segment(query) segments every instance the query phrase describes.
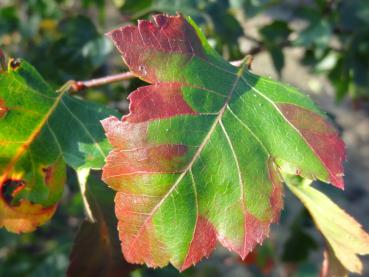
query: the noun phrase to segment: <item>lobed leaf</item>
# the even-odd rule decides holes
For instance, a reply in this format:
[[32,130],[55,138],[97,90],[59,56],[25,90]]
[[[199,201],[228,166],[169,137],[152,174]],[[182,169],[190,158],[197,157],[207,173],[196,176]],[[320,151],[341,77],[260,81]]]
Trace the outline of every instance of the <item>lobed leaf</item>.
[[238,69],[221,58],[209,45],[204,36],[192,20],[179,15],[175,16],[155,15],[153,21],[139,21],[138,26],[126,26],[109,33],[131,72],[150,84],[135,91],[130,95],[130,113],[121,120],[115,117],[110,117],[102,121],[106,134],[113,147],[103,169],[103,180],[117,191],[115,207],[122,250],[127,261],[134,263],[145,263],[150,267],[164,266],[169,262],[182,271],[211,254],[217,241],[243,258],[268,236],[270,224],[277,221],[282,207],[282,187],[278,172],[289,172],[312,179],[319,179],[343,189],[343,175],[344,145],[337,133],[327,122],[325,117],[308,98],[293,88],[253,74],[243,65]]
[[4,226],[9,230],[15,232],[26,232],[34,230],[37,226],[47,221],[53,214],[56,208],[57,201],[61,198],[65,180],[65,171],[66,163],[74,168],[101,168],[110,147],[104,136],[102,128],[95,122],[115,112],[96,104],[88,103],[65,94],[65,91],[58,93],[51,89],[33,67],[23,60],[10,60],[7,71],[0,71],[0,207],[0,227]]
[[361,273],[362,269],[362,264],[358,256],[369,254],[369,235],[363,230],[361,225],[329,199],[329,198],[308,184],[300,184],[298,180],[292,179],[289,176],[289,179],[286,178],[286,183],[291,190],[301,201],[308,210],[318,228],[328,242],[329,246],[326,259],[328,266],[326,270],[342,271],[342,266],[350,272]]

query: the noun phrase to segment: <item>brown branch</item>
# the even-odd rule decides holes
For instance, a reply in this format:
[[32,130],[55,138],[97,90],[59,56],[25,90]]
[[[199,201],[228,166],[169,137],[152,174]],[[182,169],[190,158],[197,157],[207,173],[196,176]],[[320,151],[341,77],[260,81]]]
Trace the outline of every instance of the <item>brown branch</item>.
[[250,41],[251,41],[258,45],[262,44],[262,41],[261,41],[254,37],[247,34],[243,34],[243,37]]
[[70,84],[70,88],[71,90],[76,92],[89,88],[97,87],[112,83],[131,79],[136,77],[133,73],[129,72],[125,72],[117,74],[94,79],[82,81],[71,81]]
[[261,44],[258,45],[252,48],[248,51],[249,55],[253,56],[259,54],[259,53],[264,51],[265,50],[266,50],[264,46]]

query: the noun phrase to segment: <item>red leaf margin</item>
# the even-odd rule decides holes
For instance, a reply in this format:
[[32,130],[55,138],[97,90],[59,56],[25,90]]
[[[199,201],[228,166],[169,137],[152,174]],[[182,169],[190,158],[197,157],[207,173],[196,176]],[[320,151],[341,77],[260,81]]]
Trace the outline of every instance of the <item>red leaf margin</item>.
[[[116,198],[116,214],[119,220],[118,226],[123,252],[127,260],[134,263],[145,263],[153,267],[166,265],[170,257],[165,248],[150,232],[152,227],[151,216],[156,210],[158,204],[148,203],[146,198],[134,194],[131,190],[137,175],[145,175],[153,173],[174,173],[182,171],[186,162],[187,145],[151,145],[146,141],[148,125],[151,121],[181,115],[195,115],[199,113],[192,109],[184,100],[181,89],[189,84],[163,79],[150,64],[150,56],[142,53],[155,51],[159,53],[169,52],[182,54],[187,62],[193,55],[203,59],[207,59],[198,37],[193,28],[181,15],[174,16],[156,15],[153,22],[140,20],[138,26],[128,26],[113,31],[108,34],[113,40],[130,70],[140,78],[154,84],[149,86],[139,88],[130,95],[130,113],[120,121],[116,118],[109,118],[101,122],[108,138],[115,149],[110,153],[103,171],[103,180],[118,191]],[[242,246],[237,246],[217,233],[213,226],[204,217],[198,217],[193,239],[186,257],[181,265],[174,265],[182,271],[210,254],[213,250],[217,239],[225,246],[231,250],[237,252],[243,259],[259,243],[269,234],[269,226],[271,222],[277,222],[283,203],[282,199],[283,193],[281,184],[274,162],[270,159],[267,166],[269,170],[269,178],[273,185],[273,191],[270,200],[274,213],[270,221],[262,222],[245,212],[245,228],[247,232]],[[301,109],[295,109],[294,105],[280,103],[278,106],[282,114],[312,148],[328,170],[331,182],[336,186],[343,189],[343,181],[342,174],[337,172],[343,172],[342,163],[345,158],[344,144],[339,138],[334,129],[317,115],[307,110]],[[139,230],[141,240],[134,239],[135,248],[130,240],[130,226],[137,224],[137,219],[129,216],[130,213],[138,213],[149,206],[152,209],[149,216],[141,222],[143,227]],[[330,159],[324,151],[326,145],[321,146],[317,140],[318,137],[320,142],[322,133],[326,141],[334,143],[338,150],[335,160]],[[303,128],[305,123],[300,116],[304,112],[316,119],[316,129]],[[198,230],[206,230],[206,237],[198,235]],[[159,253],[154,249],[163,249]],[[199,253],[196,249],[203,249]],[[197,237],[205,239],[200,241]],[[119,166],[113,165],[119,162]]]

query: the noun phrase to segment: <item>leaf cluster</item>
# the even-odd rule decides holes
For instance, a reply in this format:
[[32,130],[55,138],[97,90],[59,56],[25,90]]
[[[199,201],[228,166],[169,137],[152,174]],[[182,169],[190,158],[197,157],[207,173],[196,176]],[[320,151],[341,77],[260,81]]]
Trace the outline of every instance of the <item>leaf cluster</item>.
[[[0,229],[0,275],[63,276],[66,272],[71,276],[91,276],[97,273],[104,275],[124,275],[132,271],[143,276],[178,275],[176,270],[170,266],[162,270],[154,270],[128,265],[123,259],[116,230],[117,221],[114,216],[113,193],[99,180],[101,176],[90,170],[101,170],[111,148],[99,122],[109,116],[122,116],[114,108],[125,114],[128,109],[127,102],[121,101],[122,96],[150,81],[144,77],[120,84],[94,89],[71,95],[65,88],[56,93],[56,88],[66,81],[76,79],[87,79],[122,71],[121,61],[113,52],[113,45],[103,33],[114,25],[128,24],[160,12],[171,14],[178,12],[190,16],[201,27],[210,45],[227,60],[241,59],[245,54],[244,43],[251,45],[246,52],[256,55],[265,50],[270,54],[275,69],[281,79],[285,62],[285,51],[292,47],[302,48],[305,54],[301,62],[317,74],[325,74],[334,86],[338,101],[347,95],[357,100],[368,99],[369,53],[368,5],[366,0],[350,1],[314,1],[310,4],[293,4],[277,0],[226,0],[218,1],[116,0],[110,5],[101,0],[97,1],[52,0],[6,1],[0,7],[0,47],[11,56],[23,57],[29,61],[12,59],[0,68],[0,171],[8,173],[1,190],[0,223],[13,232],[33,231],[37,225],[45,223],[56,213],[52,220],[34,233],[15,236]],[[356,254],[367,254],[367,238],[359,225],[349,217],[326,197],[302,180],[286,175],[283,180],[305,205],[322,233],[329,239],[325,254],[326,274],[335,270],[344,276],[347,270],[358,272],[362,269]],[[309,254],[318,248],[299,215],[286,232],[290,235],[282,246],[283,250],[280,258],[278,243],[273,238],[257,249],[243,263],[235,258],[230,259],[234,267],[242,267],[246,263],[255,274],[269,274],[280,265],[293,268],[293,272],[304,273],[309,261]],[[228,265],[211,260],[204,265],[187,271],[183,275],[201,274],[212,276],[220,273],[220,268]],[[259,28],[255,38],[244,29],[245,22],[266,14],[270,20]],[[277,164],[286,172],[313,178],[282,161]],[[357,237],[353,245],[345,244],[346,253],[337,242],[341,236]],[[315,206],[317,201],[327,209],[330,218],[318,216],[320,212]],[[166,137],[159,133],[169,126],[158,124],[156,130],[163,141]],[[109,17],[112,10],[121,19],[115,21]],[[25,215],[22,222],[13,219],[20,213]],[[256,77],[255,86],[266,81]],[[290,217],[289,211],[285,211],[281,217]],[[172,236],[163,231],[168,242]],[[196,107],[196,99],[187,99]],[[353,226],[351,230],[346,230],[345,225]],[[317,274],[318,266],[315,266],[313,274]],[[71,243],[76,233],[75,244]],[[337,232],[329,227],[334,225]],[[16,108],[11,112],[8,107]]]

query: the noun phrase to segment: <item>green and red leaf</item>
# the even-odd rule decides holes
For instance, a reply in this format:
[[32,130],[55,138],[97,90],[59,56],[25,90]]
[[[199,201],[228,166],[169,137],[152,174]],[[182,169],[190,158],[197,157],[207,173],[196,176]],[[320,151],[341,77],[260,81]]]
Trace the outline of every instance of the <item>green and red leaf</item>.
[[251,73],[244,64],[237,68],[222,59],[209,45],[204,36],[192,20],[179,15],[175,16],[155,15],[153,21],[139,21],[138,26],[126,26],[109,33],[130,71],[151,85],[137,89],[130,96],[130,113],[121,120],[115,117],[106,118],[102,123],[108,138],[113,147],[103,169],[103,180],[118,192],[115,199],[119,233],[125,258],[131,263],[145,263],[151,267],[164,266],[170,262],[181,271],[209,256],[215,247],[217,240],[224,246],[240,255],[243,259],[268,236],[270,224],[277,221],[283,204],[283,192],[279,172],[287,172],[313,179],[319,179],[340,188],[344,188],[343,177],[344,145],[337,133],[310,99],[293,88]]
[[32,231],[39,225],[47,221],[55,211],[57,202],[60,198],[63,192],[65,177],[65,163],[53,138],[53,134],[48,127],[47,122],[54,110],[62,95],[58,95],[47,88],[46,84],[30,65],[17,60],[11,60],[7,71],[0,72],[0,102],[2,113],[0,120],[0,215],[0,226],[14,232],[27,232]]
[[103,128],[97,123],[103,118],[115,112],[108,108],[67,95],[65,90],[56,93],[30,64],[23,60],[11,59],[6,71],[0,71],[0,226],[14,232],[28,232],[47,221],[55,211],[57,203],[62,195],[65,181],[66,169],[66,164],[76,169],[81,168],[93,168],[100,169],[108,152],[111,148],[104,135]]

